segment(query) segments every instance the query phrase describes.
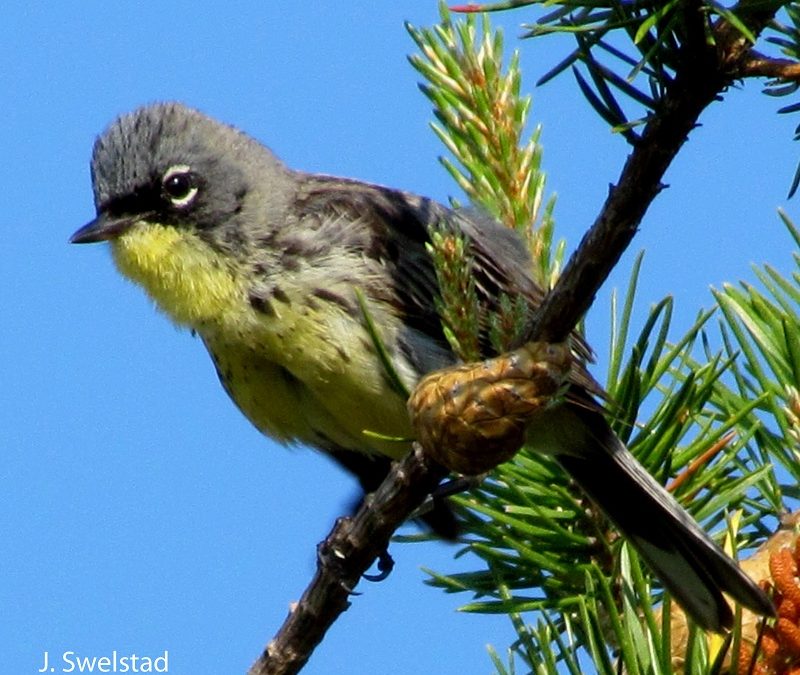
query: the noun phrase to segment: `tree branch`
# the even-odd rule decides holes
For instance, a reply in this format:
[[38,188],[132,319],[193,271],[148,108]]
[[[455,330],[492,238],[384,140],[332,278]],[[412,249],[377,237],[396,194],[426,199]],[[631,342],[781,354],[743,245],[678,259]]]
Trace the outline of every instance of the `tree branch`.
[[[749,56],[750,46],[737,29],[721,18],[712,29],[717,48],[689,41],[685,46],[681,63],[686,64],[671,82],[657,112],[652,116],[634,150],[628,157],[617,184],[612,187],[599,215],[571,257],[556,285],[545,299],[535,322],[528,333],[528,339],[555,342],[563,341],[592,304],[597,292],[632,240],[650,204],[664,186],[662,180],[667,169],[697,123],[700,113],[726,89]],[[751,29],[757,36],[775,12],[754,12],[749,15]]]
[[791,59],[775,58],[764,55],[752,49],[743,61],[740,68],[740,73],[741,77],[765,77],[778,80],[791,81],[796,81],[800,80],[800,63]]
[[[693,129],[702,110],[715,100],[755,57],[749,53],[750,46],[738,30],[721,19],[712,27],[716,46],[686,44],[683,63],[624,166],[617,184],[612,186],[604,206],[541,307],[527,335],[530,340],[563,342],[591,305],[598,290],[631,241],[649,205],[663,187],[662,180],[667,168]],[[428,458],[416,443],[413,452],[396,464],[379,489],[368,498],[353,517],[339,519],[331,533],[319,547],[317,572],[298,603],[292,608],[282,627],[249,671],[249,675],[280,675],[299,672],[336,618],[349,607],[353,588],[379,555],[386,551],[392,534],[437,486],[447,472]],[[741,14],[754,35],[758,35],[776,11],[771,8]]]
[[445,469],[431,461],[416,443],[414,450],[394,465],[388,477],[375,492],[367,496],[355,516],[339,518],[330,534],[317,548],[318,561],[315,575],[300,600],[292,608],[282,627],[250,669],[247,675],[288,675],[299,672],[336,618],[350,606],[350,596],[363,575],[387,548],[392,534],[435,489],[447,473]]

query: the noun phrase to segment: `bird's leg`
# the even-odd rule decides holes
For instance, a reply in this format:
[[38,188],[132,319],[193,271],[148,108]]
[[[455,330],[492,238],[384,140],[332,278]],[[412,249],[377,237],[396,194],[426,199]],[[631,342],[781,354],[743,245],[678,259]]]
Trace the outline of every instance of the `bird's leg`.
[[425,501],[411,515],[408,519],[417,519],[435,509],[437,503],[451,496],[462,493],[477,487],[481,484],[487,475],[486,473],[473,476],[458,476],[448,480],[437,487]]
[[378,574],[364,574],[363,578],[372,582],[379,582],[388,578],[392,571],[395,564],[393,559],[388,550],[389,549],[384,549],[378,556],[377,560]]

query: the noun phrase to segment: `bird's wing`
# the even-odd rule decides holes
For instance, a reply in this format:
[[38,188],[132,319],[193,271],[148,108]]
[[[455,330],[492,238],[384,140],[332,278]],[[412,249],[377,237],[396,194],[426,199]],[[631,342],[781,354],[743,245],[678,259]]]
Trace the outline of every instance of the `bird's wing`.
[[[471,209],[452,210],[434,201],[411,194],[379,186],[333,177],[305,175],[295,204],[300,217],[337,224],[329,228],[329,236],[339,241],[329,243],[352,248],[379,264],[392,280],[392,285],[387,287],[385,274],[371,286],[368,282],[363,290],[393,307],[406,323],[440,345],[446,346],[436,300],[439,296],[439,287],[428,247],[433,230],[456,233],[467,240],[478,303],[484,320],[497,306],[498,301],[503,295],[526,300],[530,319],[542,300],[545,292],[531,277],[533,263],[529,252],[519,235],[482,212]],[[591,351],[583,339],[575,333],[572,338],[572,346],[579,364],[575,380],[596,394],[602,390],[582,368],[582,364],[591,359]],[[492,356],[486,319],[481,327],[480,341],[484,356]]]

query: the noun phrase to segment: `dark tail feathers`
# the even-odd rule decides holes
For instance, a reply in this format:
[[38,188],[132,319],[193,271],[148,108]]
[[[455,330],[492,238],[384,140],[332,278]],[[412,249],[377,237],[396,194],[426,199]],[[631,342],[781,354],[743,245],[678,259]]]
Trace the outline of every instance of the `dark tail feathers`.
[[[646,561],[667,589],[702,628],[718,632],[733,625],[732,611],[722,595],[727,592],[736,602],[760,614],[773,615],[774,609],[769,599],[723,550],[712,540],[677,502],[636,460],[610,428],[601,413],[573,404],[565,404],[555,411],[553,422],[560,430],[544,428],[542,436],[547,450],[554,453],[562,466],[609,518]],[[555,447],[554,442],[559,436],[566,438],[571,447]],[[535,426],[529,436],[535,445],[539,437]]]

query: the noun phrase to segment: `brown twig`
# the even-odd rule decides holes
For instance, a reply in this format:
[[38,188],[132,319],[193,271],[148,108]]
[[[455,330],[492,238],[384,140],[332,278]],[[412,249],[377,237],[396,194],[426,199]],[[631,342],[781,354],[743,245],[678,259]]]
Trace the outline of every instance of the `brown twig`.
[[[724,91],[747,58],[749,44],[736,29],[720,19],[714,27],[716,49],[692,41],[685,46],[685,68],[680,69],[624,167],[617,184],[612,186],[601,212],[565,268],[553,290],[548,294],[527,334],[530,340],[563,342],[593,302],[596,293],[633,238],[648,207],[662,188],[662,177],[705,108]],[[349,607],[350,590],[387,546],[393,532],[420,505],[445,475],[445,470],[431,462],[417,446],[414,451],[395,466],[381,486],[352,518],[340,518],[326,540],[320,545],[317,572],[299,602],[294,606],[282,627],[250,670],[248,675],[281,675],[299,672],[336,618]],[[756,36],[775,12],[767,10],[747,12],[744,20]]]
[[764,77],[777,80],[789,81],[800,81],[800,63],[790,59],[769,57],[752,49],[741,64],[739,71],[741,77]]

